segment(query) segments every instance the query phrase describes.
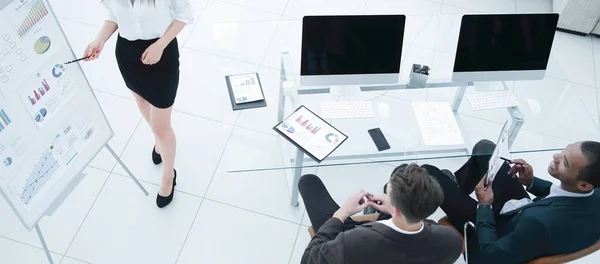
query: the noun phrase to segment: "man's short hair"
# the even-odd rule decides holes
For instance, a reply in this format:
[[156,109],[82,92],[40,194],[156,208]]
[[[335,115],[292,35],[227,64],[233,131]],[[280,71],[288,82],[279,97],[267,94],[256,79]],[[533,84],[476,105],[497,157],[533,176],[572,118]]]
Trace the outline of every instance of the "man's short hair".
[[600,143],[592,141],[584,141],[581,145],[581,150],[583,154],[588,160],[588,165],[581,170],[578,179],[592,184],[595,188],[600,187]]
[[443,201],[444,197],[442,188],[436,180],[423,168],[416,164],[403,164],[394,170],[390,179],[391,192],[388,194],[392,205],[401,211],[409,223],[417,223],[425,219],[435,212]]

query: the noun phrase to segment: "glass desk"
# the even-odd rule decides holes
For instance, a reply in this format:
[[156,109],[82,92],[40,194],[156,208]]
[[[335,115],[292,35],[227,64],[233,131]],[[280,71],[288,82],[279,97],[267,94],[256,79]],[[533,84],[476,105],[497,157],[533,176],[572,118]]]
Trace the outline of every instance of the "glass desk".
[[[593,113],[581,101],[586,96],[570,84],[558,61],[551,58],[545,79],[536,81],[512,81],[496,84],[498,88],[512,90],[521,104],[517,107],[478,111],[473,111],[466,99],[466,95],[480,92],[470,83],[451,83],[453,53],[447,54],[452,48],[447,46],[448,31],[440,32],[431,54],[435,57],[449,57],[451,61],[442,63],[427,59],[422,50],[410,48],[411,37],[403,44],[409,47],[403,56],[402,77],[399,85],[364,87],[359,95],[339,96],[330,94],[327,87],[300,87],[298,77],[300,45],[294,41],[274,41],[284,47],[280,54],[280,75],[261,76],[264,89],[272,89],[276,92],[267,95],[268,108],[245,110],[239,114],[229,142],[223,155],[229,173],[259,171],[283,171],[287,176],[292,206],[298,204],[297,182],[302,174],[310,172],[312,168],[370,163],[410,162],[470,156],[472,147],[481,139],[488,139],[495,142],[505,121],[509,120],[511,127],[509,133],[510,151],[514,154],[527,152],[556,151],[575,141],[600,138],[600,133]],[[301,104],[319,114],[320,102],[371,101],[375,112],[375,118],[345,119],[326,120],[348,136],[348,140],[320,164],[315,162],[271,129]],[[424,144],[412,102],[446,102],[451,106],[464,140],[464,144],[439,146]],[[413,63],[429,65],[433,69],[426,89],[407,89],[408,73]],[[392,149],[379,152],[366,130],[380,127]],[[299,31],[289,31],[291,39],[300,38]],[[443,16],[435,16],[437,20],[450,19]],[[417,42],[419,33],[411,40]],[[458,27],[454,27],[456,36],[458,36]]]

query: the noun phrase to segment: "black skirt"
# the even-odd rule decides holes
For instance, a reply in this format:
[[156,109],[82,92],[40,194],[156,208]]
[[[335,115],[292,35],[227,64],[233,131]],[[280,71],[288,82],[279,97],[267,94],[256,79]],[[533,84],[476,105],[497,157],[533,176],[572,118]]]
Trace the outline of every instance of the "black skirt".
[[170,108],[174,103],[179,82],[179,52],[177,39],[174,39],[164,50],[160,61],[153,65],[146,65],[142,63],[141,58],[146,49],[159,39],[130,41],[119,36],[117,41],[115,54],[118,66],[127,87],[154,106],[158,108]]

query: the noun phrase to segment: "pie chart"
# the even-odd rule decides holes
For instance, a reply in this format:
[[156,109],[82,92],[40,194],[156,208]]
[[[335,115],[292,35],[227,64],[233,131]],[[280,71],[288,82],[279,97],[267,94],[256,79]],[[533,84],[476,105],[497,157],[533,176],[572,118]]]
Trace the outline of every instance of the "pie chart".
[[335,144],[337,144],[339,140],[339,136],[338,135],[333,133],[328,133],[330,134],[327,134],[325,138],[327,142]]
[[44,115],[43,117],[40,113],[36,113],[35,117],[34,118],[35,121],[39,123],[43,121],[44,119]]
[[61,64],[57,64],[53,67],[52,71],[52,75],[56,78],[58,78],[62,76],[65,71],[65,67]]
[[37,54],[43,54],[48,51],[51,45],[51,43],[50,39],[46,36],[42,36],[36,41],[34,45],[34,49]]
[[8,166],[9,168],[10,164],[11,166],[13,161],[11,157],[7,157],[4,161],[4,164],[7,168]]

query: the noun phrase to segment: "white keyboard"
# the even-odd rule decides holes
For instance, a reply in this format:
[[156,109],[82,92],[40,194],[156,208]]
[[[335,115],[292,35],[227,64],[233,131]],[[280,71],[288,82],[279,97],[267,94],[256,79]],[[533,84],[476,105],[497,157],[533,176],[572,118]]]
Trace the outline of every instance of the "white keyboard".
[[485,110],[500,108],[505,108],[509,107],[518,106],[519,103],[513,92],[506,90],[501,91],[483,92],[472,94],[468,94],[467,98],[471,106],[474,111]]
[[320,111],[322,119],[330,119],[353,118],[370,118],[374,117],[374,113],[372,103],[369,101],[351,101],[347,102],[325,102],[320,104]]

